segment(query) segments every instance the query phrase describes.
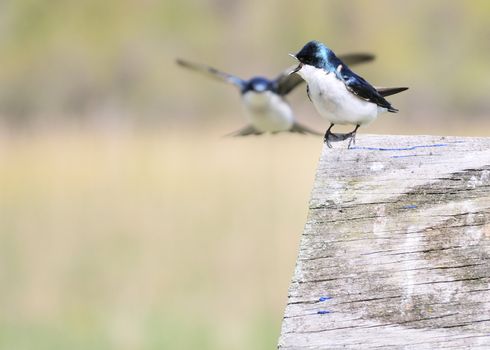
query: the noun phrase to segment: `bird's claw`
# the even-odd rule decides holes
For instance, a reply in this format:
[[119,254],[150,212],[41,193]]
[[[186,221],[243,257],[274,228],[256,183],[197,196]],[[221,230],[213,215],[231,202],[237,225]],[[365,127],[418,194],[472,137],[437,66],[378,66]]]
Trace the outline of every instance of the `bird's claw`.
[[328,133],[324,138],[324,143],[330,148],[332,148],[331,142],[339,142],[344,141],[349,138],[351,137],[351,133]]
[[348,145],[348,149],[352,148],[351,147],[351,146],[355,146],[356,140],[356,135],[355,133],[351,133],[350,138]]
[[353,131],[348,134],[350,138],[348,146],[348,150],[349,148],[350,150],[351,146],[355,146],[356,140],[356,134],[358,129],[360,125],[357,125],[355,129]]

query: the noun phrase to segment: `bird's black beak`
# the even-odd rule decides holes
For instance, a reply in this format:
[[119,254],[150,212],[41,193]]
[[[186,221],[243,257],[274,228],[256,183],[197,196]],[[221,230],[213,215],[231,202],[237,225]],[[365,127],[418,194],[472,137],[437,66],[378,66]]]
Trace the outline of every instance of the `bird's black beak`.
[[289,74],[293,74],[297,72],[302,69],[303,65],[303,63],[299,63],[299,65]]
[[[298,66],[292,71],[288,74],[290,75],[295,73],[299,71],[303,67],[303,63],[300,62]],[[292,54],[288,54],[292,57],[297,60],[298,60],[296,56],[297,55]]]

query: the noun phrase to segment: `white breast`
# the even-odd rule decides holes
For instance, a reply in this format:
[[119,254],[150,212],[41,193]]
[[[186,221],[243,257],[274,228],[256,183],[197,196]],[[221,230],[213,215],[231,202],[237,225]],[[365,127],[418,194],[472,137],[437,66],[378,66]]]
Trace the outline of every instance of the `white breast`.
[[280,96],[270,91],[259,93],[252,91],[250,91],[245,93],[242,97],[243,102],[247,116],[251,124],[258,130],[264,132],[274,132],[290,130],[294,122],[294,115],[288,103]]
[[349,124],[362,125],[367,124],[376,119],[379,114],[387,110],[379,107],[374,103],[369,102],[360,98],[348,91],[344,83],[336,77],[335,73],[328,73],[323,70],[306,64],[298,73],[304,78],[308,85],[310,97],[315,107],[320,115],[335,124]]

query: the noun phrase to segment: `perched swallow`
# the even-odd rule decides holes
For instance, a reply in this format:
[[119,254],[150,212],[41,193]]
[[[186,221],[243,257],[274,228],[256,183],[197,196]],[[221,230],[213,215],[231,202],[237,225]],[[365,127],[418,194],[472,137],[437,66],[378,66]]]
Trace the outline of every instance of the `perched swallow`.
[[346,63],[334,54],[335,53],[322,43],[315,41],[310,41],[295,55],[291,55],[298,60],[299,64],[291,73],[297,73],[306,81],[308,96],[321,116],[327,119],[331,124],[324,136],[324,142],[331,148],[330,141],[337,140],[338,136],[330,131],[335,124],[352,124],[356,125],[354,130],[346,135],[350,136],[349,147],[355,143],[355,138],[358,128],[375,120],[378,115],[387,111],[394,113],[398,112],[384,97],[407,90],[407,87],[387,88],[375,88],[364,79],[350,70]]
[[[176,63],[183,67],[191,69],[205,74],[211,77],[234,85],[240,89],[242,102],[250,125],[248,125],[230,135],[238,136],[257,135],[268,132],[272,133],[285,132],[295,132],[303,134],[309,133],[320,135],[320,133],[298,123],[289,104],[285,99],[286,95],[303,82],[302,78],[296,74],[291,74],[293,66],[279,75],[279,76],[272,80],[262,77],[254,77],[249,80],[245,80],[227,73],[222,72],[214,68],[204,65],[189,62],[178,58]],[[341,56],[344,61],[350,64],[356,64],[370,61],[374,59],[374,55],[359,53]],[[342,136],[347,134],[338,134],[338,141],[342,140]]]

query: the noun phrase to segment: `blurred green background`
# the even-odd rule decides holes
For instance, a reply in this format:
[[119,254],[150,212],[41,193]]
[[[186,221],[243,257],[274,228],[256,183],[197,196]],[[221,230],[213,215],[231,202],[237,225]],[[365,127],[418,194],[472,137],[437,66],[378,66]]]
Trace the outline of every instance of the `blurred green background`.
[[[244,125],[237,90],[181,69],[173,62],[179,57],[211,65],[244,78],[260,74],[271,78],[293,63],[287,53],[296,52],[310,39],[322,40],[338,53],[365,51],[376,53],[378,61],[354,69],[377,86],[407,85],[412,89],[389,99],[401,111],[396,115],[385,115],[360,131],[372,133],[490,136],[490,2],[485,0],[271,1],[84,0],[4,0],[0,1],[0,305],[0,349],[275,349],[315,170],[322,143],[319,137],[286,134],[245,138],[221,137]],[[300,121],[321,131],[327,126],[308,101],[303,87],[288,97]]]

